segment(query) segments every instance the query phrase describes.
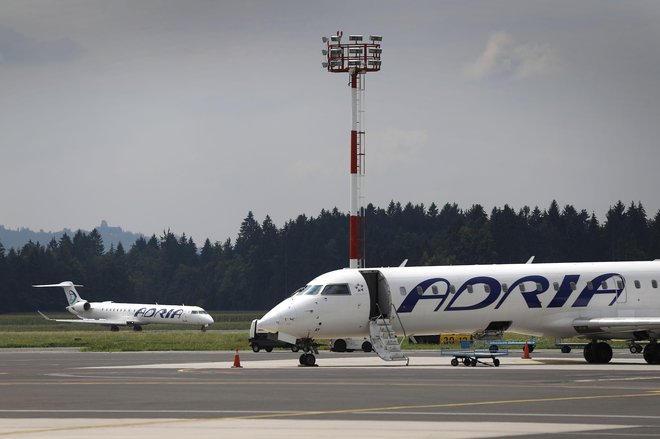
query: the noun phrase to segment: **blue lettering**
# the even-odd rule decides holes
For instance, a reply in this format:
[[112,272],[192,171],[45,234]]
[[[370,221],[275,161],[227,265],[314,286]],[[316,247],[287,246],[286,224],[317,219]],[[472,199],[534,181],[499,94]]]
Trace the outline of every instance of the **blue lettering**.
[[180,319],[180,318],[183,313],[183,309],[177,309],[179,310],[175,310],[170,316],[172,319],[176,317]]
[[146,318],[153,317],[156,312],[156,308],[151,308],[147,310],[143,313],[143,316]]
[[599,294],[615,294],[608,306],[612,306],[616,301],[624,288],[619,289],[615,280],[614,284],[614,288],[600,289],[602,282],[616,276],[621,282],[623,287],[623,278],[619,275],[615,273],[611,273],[598,276],[588,283],[582,291],[572,306],[573,307],[586,307],[594,295]]
[[[529,308],[542,308],[538,295],[546,291],[549,287],[549,283],[547,279],[541,276],[535,275],[531,275],[519,279],[510,286],[495,307],[495,309],[498,309],[513,290],[525,282],[533,282],[535,283],[533,291],[521,292],[521,294]],[[537,283],[542,287],[539,290]]]
[[[501,285],[496,279],[484,276],[482,277],[475,277],[465,282],[456,293],[445,309],[445,311],[473,310],[485,308],[494,302],[500,294],[501,290]],[[470,287],[470,288],[478,284],[484,284],[490,287],[486,297],[479,303],[467,306],[454,306],[454,302],[460,297],[462,293]]]
[[[450,283],[446,279],[440,278],[433,278],[424,281],[419,284],[410,291],[398,309],[397,312],[401,313],[412,312],[418,301],[428,299],[439,299],[440,301],[434,312],[440,308],[448,296]],[[444,294],[425,295],[419,294],[420,288],[423,294],[431,285],[439,282],[445,284],[445,288]]]
[[134,317],[138,317],[140,315],[144,315],[146,308],[140,308],[134,313]]
[[[453,293],[451,281],[443,278],[432,278],[423,281],[410,290],[397,310],[398,313],[408,313],[412,312],[420,300],[438,300],[433,312],[438,312],[451,296],[451,299],[443,311],[461,311],[481,309],[488,307],[497,301],[494,309],[499,309],[517,287],[528,308],[543,308],[539,295],[548,291],[550,287],[550,281],[545,277],[538,275],[529,275],[516,280],[501,296],[502,286],[499,281],[491,277],[485,276],[474,277],[466,281],[458,290]],[[609,307],[613,305],[625,288],[624,279],[618,273],[607,273],[595,277],[579,294],[572,307],[587,307],[595,294],[613,294]],[[554,296],[546,308],[560,308],[564,306],[572,294],[577,283],[580,278],[578,274],[565,275]],[[487,296],[480,295],[477,303],[467,305],[458,303],[464,303],[468,300],[465,295],[466,290],[471,293],[476,285],[483,285]],[[180,318],[183,313],[182,309],[175,310],[171,309],[163,317]],[[527,282],[534,283],[534,287],[528,291],[524,291],[523,284]],[[151,310],[142,309],[136,312],[135,316],[141,313],[146,317]],[[611,279],[612,284],[603,285],[603,282]],[[433,294],[425,294],[433,286]],[[161,318],[165,310],[160,310]],[[439,290],[434,284],[440,284]]]
[[557,292],[550,303],[548,304],[547,308],[558,308],[563,307],[566,302],[572,293],[574,288],[571,288],[571,284],[577,284],[577,283],[581,275],[568,275],[564,277],[564,278]]
[[158,315],[161,317],[159,318],[164,318],[164,316],[167,311],[167,309],[161,309],[157,311],[156,315]]

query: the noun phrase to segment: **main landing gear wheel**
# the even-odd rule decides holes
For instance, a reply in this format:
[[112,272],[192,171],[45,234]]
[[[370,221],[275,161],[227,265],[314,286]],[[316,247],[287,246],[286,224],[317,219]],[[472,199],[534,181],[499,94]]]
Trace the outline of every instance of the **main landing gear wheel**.
[[643,355],[645,360],[648,364],[660,364],[660,350],[657,342],[651,342],[646,345],[643,351]]
[[584,356],[585,360],[589,363],[598,364],[602,364],[609,363],[612,358],[612,350],[610,346],[605,342],[592,342],[584,346]]
[[299,359],[300,364],[304,366],[315,366],[315,362],[316,360],[314,354],[308,353],[302,353]]
[[113,332],[117,332],[119,331],[119,327],[115,325],[111,325],[110,327],[110,331]]
[[134,331],[138,332],[142,331],[142,327],[139,325],[134,325],[133,328]]

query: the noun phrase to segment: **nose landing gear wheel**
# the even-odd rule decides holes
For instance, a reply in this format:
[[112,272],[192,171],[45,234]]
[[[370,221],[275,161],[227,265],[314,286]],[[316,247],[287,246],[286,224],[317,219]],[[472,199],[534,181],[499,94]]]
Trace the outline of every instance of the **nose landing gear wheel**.
[[299,361],[302,366],[308,366],[308,367],[316,365],[315,360],[316,360],[314,355],[310,353],[305,353],[300,356]]

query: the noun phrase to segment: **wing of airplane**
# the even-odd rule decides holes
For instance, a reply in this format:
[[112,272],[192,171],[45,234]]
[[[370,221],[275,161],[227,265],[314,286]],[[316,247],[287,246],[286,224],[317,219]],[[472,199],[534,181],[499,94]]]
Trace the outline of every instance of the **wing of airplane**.
[[39,311],[37,312],[45,319],[49,321],[61,322],[66,323],[84,323],[99,324],[108,325],[125,326],[130,323],[125,320],[119,320],[97,319],[53,319],[48,317],[44,314]]

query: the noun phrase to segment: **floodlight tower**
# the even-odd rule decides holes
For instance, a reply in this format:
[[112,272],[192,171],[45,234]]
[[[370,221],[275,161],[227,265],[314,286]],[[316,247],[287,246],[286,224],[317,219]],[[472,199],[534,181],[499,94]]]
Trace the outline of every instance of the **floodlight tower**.
[[362,179],[365,172],[365,148],[364,139],[365,133],[363,125],[364,75],[368,72],[376,72],[381,70],[381,51],[380,44],[383,37],[374,35],[369,36],[369,42],[363,42],[363,35],[349,35],[347,43],[342,43],[342,31],[333,36],[321,38],[326,47],[321,51],[325,58],[322,65],[330,73],[349,73],[352,102],[352,122],[350,138],[350,213],[349,268],[365,268],[365,225],[361,194]]

